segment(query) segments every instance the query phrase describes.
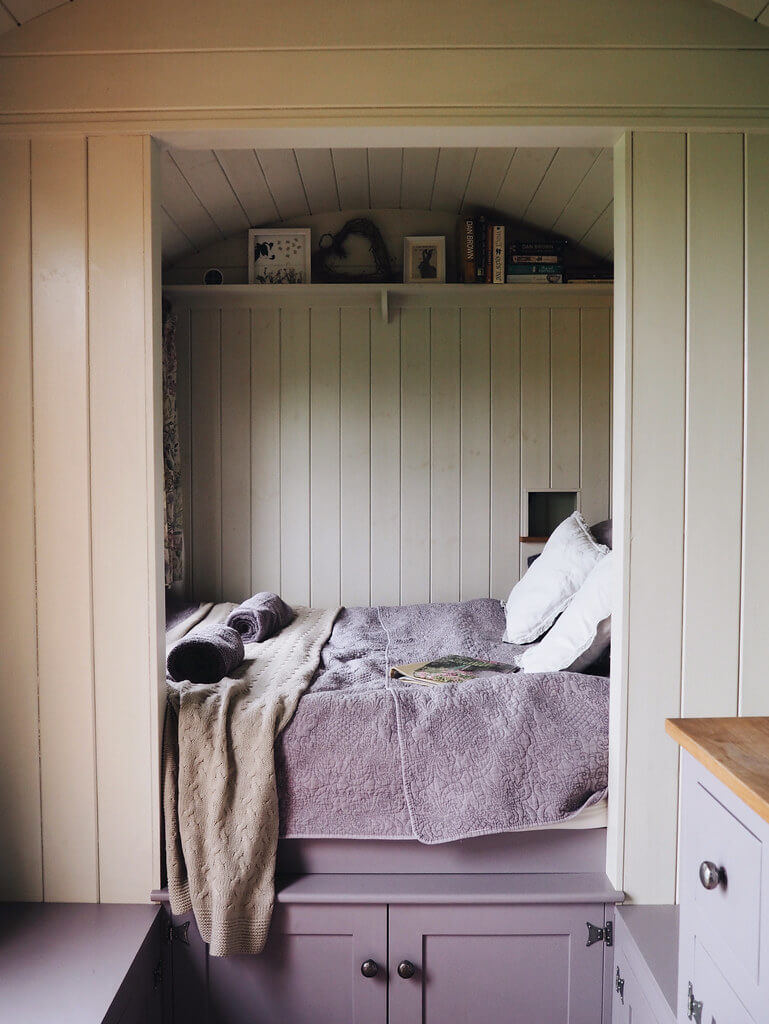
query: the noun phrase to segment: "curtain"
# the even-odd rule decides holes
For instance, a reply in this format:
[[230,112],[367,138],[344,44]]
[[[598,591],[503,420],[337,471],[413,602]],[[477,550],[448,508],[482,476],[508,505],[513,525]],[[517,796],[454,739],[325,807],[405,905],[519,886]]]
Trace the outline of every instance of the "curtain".
[[177,319],[170,306],[164,303],[163,312],[162,351],[163,415],[163,449],[165,508],[164,546],[165,566],[165,586],[169,587],[183,580],[183,533],[181,479],[177,406],[177,361],[175,339]]

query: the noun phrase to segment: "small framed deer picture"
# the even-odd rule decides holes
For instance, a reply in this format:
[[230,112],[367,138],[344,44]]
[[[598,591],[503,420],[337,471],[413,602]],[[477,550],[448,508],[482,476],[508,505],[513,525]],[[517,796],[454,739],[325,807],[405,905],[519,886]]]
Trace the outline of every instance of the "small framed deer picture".
[[446,277],[446,261],[445,236],[405,236],[404,241],[403,266],[403,283],[445,283]]

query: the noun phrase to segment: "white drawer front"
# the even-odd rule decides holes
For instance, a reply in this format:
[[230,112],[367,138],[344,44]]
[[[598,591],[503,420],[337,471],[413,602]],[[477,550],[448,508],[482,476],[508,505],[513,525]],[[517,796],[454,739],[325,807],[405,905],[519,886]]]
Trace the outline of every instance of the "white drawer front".
[[[760,944],[761,880],[762,845],[760,840],[732,814],[700,783],[693,790],[692,826],[693,835],[687,858],[681,866],[688,874],[694,901],[699,911],[699,932],[703,941],[716,955],[727,950],[740,962],[754,983],[758,982]],[[716,866],[724,876],[714,889],[706,889],[699,877],[701,866],[706,863]]]

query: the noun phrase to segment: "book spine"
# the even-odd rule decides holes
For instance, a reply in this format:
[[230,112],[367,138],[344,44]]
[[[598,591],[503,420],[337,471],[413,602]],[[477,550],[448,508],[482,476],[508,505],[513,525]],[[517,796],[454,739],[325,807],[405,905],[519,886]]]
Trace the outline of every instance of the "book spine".
[[484,281],[488,284],[493,283],[493,246],[494,226],[489,222],[486,231],[486,252]]
[[555,284],[559,284],[563,283],[563,273],[546,273],[548,274],[529,275],[507,274],[506,279],[506,283],[511,284],[533,284],[538,285]]
[[561,264],[509,264],[507,267],[507,276],[513,276],[532,277],[564,272]]
[[504,283],[505,277],[505,226],[495,225],[493,231],[493,266],[492,283],[496,284],[500,284]]
[[514,241],[511,245],[511,252],[521,255],[530,254],[548,254],[559,253],[563,251],[567,244],[566,240],[557,239],[550,241],[536,242]]
[[556,264],[560,261],[560,256],[556,254],[530,254],[524,255],[512,254],[512,261],[517,264],[527,265],[528,264]]
[[467,284],[475,282],[475,226],[473,218],[465,218],[463,226],[462,269],[462,281]]
[[487,222],[485,216],[480,216],[475,222],[475,278],[477,282],[484,282],[485,278],[487,239]]

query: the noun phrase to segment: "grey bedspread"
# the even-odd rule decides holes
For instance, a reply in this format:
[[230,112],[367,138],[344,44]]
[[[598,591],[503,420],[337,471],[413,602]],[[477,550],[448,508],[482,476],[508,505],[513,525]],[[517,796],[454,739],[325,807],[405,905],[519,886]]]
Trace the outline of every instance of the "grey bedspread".
[[438,843],[490,833],[521,830],[564,821],[606,796],[608,764],[608,679],[574,673],[506,674],[453,686],[427,687],[390,680],[388,667],[452,653],[511,663],[519,649],[500,640],[505,624],[498,601],[476,600],[453,604],[347,609],[340,614],[309,690],[303,695],[292,721],[276,743],[276,763],[282,836],[297,837],[416,838],[425,843]]

